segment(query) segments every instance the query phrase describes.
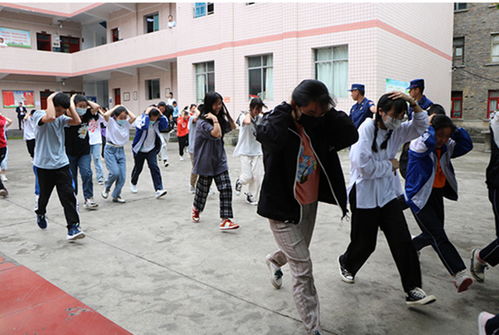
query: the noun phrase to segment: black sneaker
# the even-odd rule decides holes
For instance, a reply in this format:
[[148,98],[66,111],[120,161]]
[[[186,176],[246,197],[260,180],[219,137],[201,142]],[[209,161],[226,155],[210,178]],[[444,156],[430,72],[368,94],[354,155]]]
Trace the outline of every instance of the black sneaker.
[[243,186],[240,181],[239,178],[236,181],[235,187],[236,195],[240,196],[239,195],[241,194],[242,186]]
[[37,215],[37,223],[40,229],[46,229],[47,227],[47,220],[45,216],[46,215]]
[[419,305],[425,305],[430,304],[436,301],[436,299],[433,295],[429,295],[429,296],[420,288],[415,288],[410,291],[407,294],[406,300],[406,304],[410,306]]
[[164,160],[163,163],[165,168],[169,166],[169,164],[167,160]]
[[74,224],[69,227],[68,228],[67,240],[69,240],[71,241],[84,238],[85,236],[84,232],[79,229],[79,224]]
[[347,283],[352,284],[355,282],[354,275],[345,268],[342,263],[341,259],[342,255],[338,258],[339,270],[342,281],[346,282]]
[[0,189],[0,197],[6,198],[8,196],[8,192],[7,189],[3,188],[4,189]]

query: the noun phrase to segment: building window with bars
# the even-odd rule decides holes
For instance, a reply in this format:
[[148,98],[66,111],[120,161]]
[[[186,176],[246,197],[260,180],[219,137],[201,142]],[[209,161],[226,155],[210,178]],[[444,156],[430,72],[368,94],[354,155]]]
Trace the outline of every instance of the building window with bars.
[[215,91],[215,80],[214,61],[209,61],[211,62],[206,62],[202,63],[194,64],[195,69],[196,91],[196,99],[198,103],[202,103],[207,92],[211,92]]
[[159,99],[160,97],[160,79],[150,79],[152,80],[147,80],[145,81],[146,91],[146,96],[147,100]]
[[341,97],[339,98],[347,97],[348,83],[348,45],[338,46],[316,49],[314,50],[315,66],[315,78],[323,82],[327,87],[331,95],[335,97]]
[[494,63],[499,63],[499,33],[496,33],[491,35],[491,61]]
[[263,55],[247,57],[248,71],[248,98],[258,97],[264,100],[271,100],[273,97],[273,57],[271,53],[270,55]]
[[451,118],[461,119],[463,116],[462,112],[463,110],[462,104],[463,100],[463,95],[462,91],[452,91],[451,98]]

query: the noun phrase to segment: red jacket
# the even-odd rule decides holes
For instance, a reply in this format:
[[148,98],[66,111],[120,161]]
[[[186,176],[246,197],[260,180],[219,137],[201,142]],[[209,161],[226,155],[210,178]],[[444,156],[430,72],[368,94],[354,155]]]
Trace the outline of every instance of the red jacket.
[[189,117],[186,119],[182,118],[184,117],[179,117],[177,121],[177,137],[183,137],[189,134],[188,126],[188,122],[190,117]]
[[7,145],[7,141],[5,135],[5,126],[7,122],[5,117],[0,115],[0,148],[5,148]]

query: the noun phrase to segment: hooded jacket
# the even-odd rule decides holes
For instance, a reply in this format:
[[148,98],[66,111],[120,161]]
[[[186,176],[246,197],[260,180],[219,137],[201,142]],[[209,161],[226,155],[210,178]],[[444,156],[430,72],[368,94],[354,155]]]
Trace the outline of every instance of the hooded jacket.
[[[257,127],[257,140],[262,144],[265,172],[257,213],[266,218],[289,223],[299,223],[301,219],[301,206],[295,197],[295,187],[299,154],[301,140],[293,118],[291,105],[283,102],[265,115]],[[355,143],[358,139],[358,134],[350,118],[343,112],[332,108],[323,117],[315,118],[304,115],[300,118],[300,123],[311,140],[311,144],[320,166],[319,201],[337,205],[341,207],[344,217],[347,213],[347,198],[344,178],[339,158],[337,152]]]
[[163,142],[163,138],[160,134],[160,132],[168,128],[168,121],[166,117],[161,115],[155,123],[151,125],[150,119],[148,114],[144,114],[139,118],[135,122],[136,131],[134,139],[132,145],[132,150],[135,154],[139,152],[143,145],[149,131],[156,131],[155,150],[159,150]]

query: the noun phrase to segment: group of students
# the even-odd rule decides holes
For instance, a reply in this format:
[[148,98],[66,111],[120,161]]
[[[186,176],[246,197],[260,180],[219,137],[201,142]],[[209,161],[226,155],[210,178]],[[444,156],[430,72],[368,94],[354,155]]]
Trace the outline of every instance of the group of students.
[[[194,195],[191,219],[198,224],[214,181],[219,192],[220,210],[220,231],[239,229],[239,225],[233,221],[232,189],[223,136],[240,125],[239,140],[234,152],[241,159],[241,173],[235,184],[236,193],[241,193],[243,185],[247,185],[246,202],[258,206],[257,213],[268,219],[278,249],[265,257],[272,285],[277,289],[282,286],[282,266],[289,264],[293,279],[293,294],[298,311],[308,333],[316,335],[321,333],[318,295],[315,287],[309,248],[315,224],[319,202],[338,205],[344,217],[348,214],[347,203],[350,203],[351,219],[350,243],[338,260],[341,280],[353,284],[359,271],[376,248],[378,229],[383,231],[400,275],[408,306],[432,304],[436,298],[423,292],[419,250],[431,245],[450,274],[458,293],[467,290],[474,280],[483,282],[486,268],[499,264],[499,115],[491,119],[492,155],[487,171],[487,183],[495,217],[497,239],[482,249],[473,249],[470,273],[445,232],[443,198],[457,200],[457,183],[451,160],[469,152],[473,146],[470,136],[465,130],[454,125],[441,106],[432,104],[425,110],[419,105],[428,100],[422,93],[421,81],[411,82],[410,95],[399,92],[384,93],[375,105],[363,98],[363,86],[352,87],[352,92],[362,88],[362,96],[354,97],[370,114],[355,118],[337,110],[326,86],[318,80],[304,80],[293,90],[290,103],[284,102],[267,113],[263,113],[265,105],[260,98],[250,100],[249,111],[241,113],[236,122],[231,117],[219,92],[208,92],[200,106],[193,105],[177,118],[177,132],[181,141],[179,154],[188,149],[192,164],[190,187]],[[56,187],[66,217],[69,241],[85,237],[81,230],[76,195],[78,170],[82,178],[85,207],[93,209],[97,208],[93,195],[90,161],[91,146],[88,133],[90,124],[103,120],[106,124],[104,155],[108,172],[102,196],[106,200],[111,193],[113,202],[124,203],[121,193],[126,177],[126,157],[124,147],[129,140],[129,129],[135,125],[136,131],[132,144],[134,163],[131,181],[132,192],[137,192],[137,183],[144,164],[147,159],[157,199],[165,195],[157,159],[164,160],[165,134],[169,134],[173,120],[172,109],[165,103],[149,106],[138,118],[124,106],[117,106],[107,111],[82,96],[54,93],[47,100],[47,110],[30,113],[26,126],[30,138],[34,132],[34,143],[27,141],[28,150],[34,151],[33,163],[37,180],[37,224],[42,229],[47,228],[46,207],[52,191]],[[338,152],[350,147],[351,172],[350,183],[347,190]],[[411,210],[421,230],[421,235],[412,238],[403,212],[407,207]],[[480,314],[480,325],[490,334],[499,321],[492,314]],[[406,142],[406,164],[403,168],[396,155]],[[397,170],[401,168],[406,181],[403,191]],[[0,161],[6,145],[0,135]],[[0,116],[0,129],[6,124],[5,118]],[[0,193],[6,188],[0,183]]]

